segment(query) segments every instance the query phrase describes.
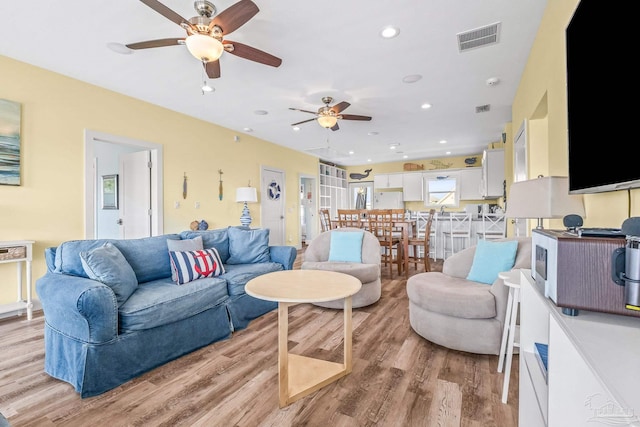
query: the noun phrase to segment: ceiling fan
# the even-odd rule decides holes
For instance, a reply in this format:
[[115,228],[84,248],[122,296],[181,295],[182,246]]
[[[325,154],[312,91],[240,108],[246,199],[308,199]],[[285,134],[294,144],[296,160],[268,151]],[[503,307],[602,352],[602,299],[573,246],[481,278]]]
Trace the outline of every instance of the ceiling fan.
[[333,97],[323,97],[322,102],[326,105],[319,108],[317,112],[295,108],[288,108],[291,110],[299,111],[313,114],[317,117],[292,124],[294,126],[315,120],[323,127],[335,131],[339,129],[337,121],[340,119],[349,120],[370,121],[372,118],[368,116],[344,114],[339,114],[351,105],[347,102],[341,102],[332,106],[328,105],[333,102]]
[[217,78],[221,76],[219,59],[224,51],[239,57],[274,67],[278,67],[282,63],[281,59],[260,50],[241,43],[222,39],[243,25],[259,12],[257,5],[250,0],[241,0],[213,17],[216,12],[215,6],[209,1],[203,0],[195,0],[194,7],[199,15],[187,20],[157,0],[140,0],[140,1],[171,21],[181,26],[187,32],[187,36],[182,38],[167,38],[127,44],[126,47],[136,50],[177,45],[186,45],[190,53],[203,63],[208,78]]

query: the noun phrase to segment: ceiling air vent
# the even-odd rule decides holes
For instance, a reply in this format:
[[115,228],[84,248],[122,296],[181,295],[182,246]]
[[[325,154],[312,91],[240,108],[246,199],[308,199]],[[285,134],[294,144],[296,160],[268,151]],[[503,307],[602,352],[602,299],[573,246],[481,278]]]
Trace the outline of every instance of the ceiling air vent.
[[484,104],[486,105],[476,106],[476,113],[480,113],[489,112],[490,110],[490,104]]
[[457,34],[459,50],[461,52],[480,47],[498,43],[499,42],[500,26],[500,22],[465,32]]

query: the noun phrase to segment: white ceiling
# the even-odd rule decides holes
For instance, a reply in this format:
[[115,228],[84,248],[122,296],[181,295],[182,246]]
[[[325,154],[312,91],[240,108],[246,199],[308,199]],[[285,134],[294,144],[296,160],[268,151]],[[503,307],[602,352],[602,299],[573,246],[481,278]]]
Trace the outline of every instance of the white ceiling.
[[[0,4],[0,55],[7,56],[235,130],[242,140],[250,127],[252,136],[307,153],[323,153],[323,158],[345,166],[440,157],[477,154],[491,142],[499,141],[506,122],[511,122],[511,105],[546,4],[546,0],[398,0],[394,1],[352,0],[315,2],[295,0],[254,0],[261,11],[227,38],[263,50],[282,59],[282,66],[274,68],[226,53],[220,58],[221,78],[209,80],[216,92],[202,95],[203,67],[182,45],[141,50],[125,56],[107,48],[107,43],[129,43],[164,38],[185,37],[185,30],[137,0],[108,0],[3,0]],[[339,120],[339,131],[326,130],[313,121],[301,125],[296,133],[290,124],[314,117],[307,113],[289,110],[289,106],[317,112],[323,96],[333,96],[334,104],[345,100],[352,105],[342,113],[371,116],[371,122]],[[459,52],[457,34],[500,22],[499,43]],[[192,0],[160,0],[163,4],[187,19],[197,15]],[[385,40],[378,34],[388,24],[400,28],[399,36]],[[234,4],[234,0],[213,1],[219,13]],[[403,77],[418,74],[423,78],[414,83],[403,83]],[[490,112],[476,113],[476,106],[490,104]],[[486,84],[491,77],[500,79],[497,85]],[[433,105],[429,110],[419,108],[425,101]],[[257,115],[255,110],[265,110],[268,115]],[[399,144],[396,150],[389,150],[390,144]]]

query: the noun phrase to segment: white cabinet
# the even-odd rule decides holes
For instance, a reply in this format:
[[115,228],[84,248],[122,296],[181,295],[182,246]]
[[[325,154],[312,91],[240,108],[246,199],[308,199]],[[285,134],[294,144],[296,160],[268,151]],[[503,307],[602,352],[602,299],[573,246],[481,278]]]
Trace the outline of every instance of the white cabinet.
[[421,172],[413,173],[403,173],[402,176],[403,199],[406,203],[406,201],[423,201],[424,199],[423,176]]
[[482,169],[478,167],[462,169],[459,171],[460,189],[460,193],[459,200],[478,200],[482,199],[479,189],[479,184],[482,179]]
[[[543,292],[532,279],[530,270],[521,270],[520,338],[519,407],[519,425],[559,427],[585,425],[640,425],[640,394],[638,390],[640,342],[640,323],[637,318],[582,310],[578,316],[567,316],[549,299],[543,296]],[[544,381],[543,371],[534,354],[534,343],[548,344],[548,381]]]
[[346,170],[338,167],[320,163],[319,168],[319,188],[320,192],[319,203],[319,209],[329,209],[331,218],[337,218],[337,209],[348,208],[347,187],[347,177]]
[[482,174],[480,184],[480,194],[482,199],[494,199],[502,197],[504,193],[504,182],[505,178],[504,169],[504,149],[495,149],[491,150],[483,150],[482,167]]
[[389,174],[376,174],[374,177],[374,189],[397,188],[403,188],[403,173],[391,173]]

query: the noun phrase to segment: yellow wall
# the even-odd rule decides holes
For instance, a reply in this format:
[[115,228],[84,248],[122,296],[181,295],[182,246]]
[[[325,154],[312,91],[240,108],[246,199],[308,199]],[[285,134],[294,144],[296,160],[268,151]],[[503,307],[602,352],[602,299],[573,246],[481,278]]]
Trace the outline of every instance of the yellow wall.
[[[317,175],[318,159],[244,134],[238,143],[232,140],[236,132],[51,72],[0,56],[0,98],[21,103],[22,178],[20,186],[0,186],[0,240],[35,240],[33,272],[34,281],[45,273],[44,249],[67,240],[84,238],[84,129],[162,144],[164,157],[164,233],[173,233],[188,229],[191,221],[205,219],[213,229],[238,224],[242,206],[235,202],[235,189],[248,184],[258,187],[260,182],[260,167],[264,165],[286,171],[286,236],[292,236],[292,245],[299,241],[299,201],[298,186],[299,174]],[[14,264],[0,264],[0,304],[16,301],[16,273]],[[260,226],[260,204],[251,204],[253,226]],[[218,198],[218,168],[223,170],[224,196],[222,202]],[[186,171],[188,178],[188,198],[182,200],[182,178]],[[182,201],[179,209],[173,208],[176,200]],[[200,201],[200,209],[195,210],[194,201]]]
[[[517,130],[524,119],[528,120],[529,129],[527,133],[529,178],[533,178],[539,174],[545,175],[568,176],[567,106],[566,83],[565,29],[577,5],[580,0],[548,0],[546,9],[512,106],[512,129]],[[631,190],[631,206],[629,206],[627,190],[614,192],[586,195],[584,197],[586,215],[583,222],[586,227],[619,227],[628,216],[640,215],[640,190]],[[514,155],[512,151],[513,136],[507,139],[506,163],[508,169]],[[562,228],[562,220],[545,221],[545,227],[554,228]],[[513,173],[507,173],[507,186],[513,182]],[[594,159],[601,154],[603,150],[594,150]],[[597,162],[594,161],[594,173],[598,173]]]

